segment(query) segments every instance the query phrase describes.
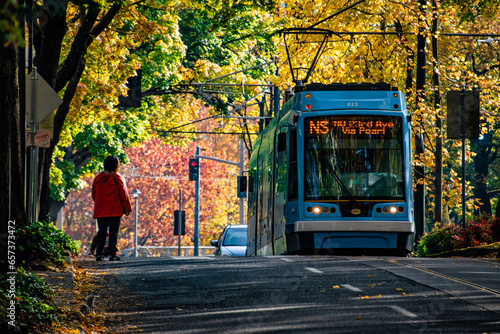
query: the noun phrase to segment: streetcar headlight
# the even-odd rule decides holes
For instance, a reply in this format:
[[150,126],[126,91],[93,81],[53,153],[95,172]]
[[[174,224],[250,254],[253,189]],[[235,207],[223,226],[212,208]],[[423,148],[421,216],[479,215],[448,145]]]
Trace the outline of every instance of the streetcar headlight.
[[321,208],[317,206],[313,208],[313,212],[316,214],[319,214],[321,212]]
[[404,214],[406,210],[406,206],[402,204],[397,204],[393,203],[395,204],[377,205],[374,209],[373,215],[388,214],[399,215]]
[[328,214],[330,210],[328,207],[324,207],[323,206],[322,211],[324,214]]

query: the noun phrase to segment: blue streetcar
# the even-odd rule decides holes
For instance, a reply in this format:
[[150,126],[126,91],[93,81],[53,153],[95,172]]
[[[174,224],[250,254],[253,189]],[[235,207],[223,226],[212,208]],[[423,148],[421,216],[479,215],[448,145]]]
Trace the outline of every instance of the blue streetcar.
[[411,123],[403,92],[392,89],[388,84],[313,84],[296,86],[294,95],[284,105],[255,141],[249,164],[248,195],[248,218],[247,255],[339,253],[356,250],[374,250],[402,254],[412,251],[415,229],[413,214],[413,200],[411,150]]

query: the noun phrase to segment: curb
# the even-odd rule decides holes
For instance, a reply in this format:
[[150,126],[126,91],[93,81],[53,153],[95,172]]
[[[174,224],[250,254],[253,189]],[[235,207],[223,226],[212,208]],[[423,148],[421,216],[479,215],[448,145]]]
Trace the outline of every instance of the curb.
[[35,273],[41,278],[53,289],[55,294],[52,300],[57,308],[59,309],[67,307],[71,307],[71,305],[76,305],[76,301],[74,293],[75,286],[73,274],[74,274],[74,270],[71,257],[66,255],[64,258],[68,265],[69,266],[62,271],[35,271]]
[[471,258],[496,255],[497,258],[500,258],[500,248],[481,248],[470,248],[464,249],[445,252],[433,255],[428,257],[436,258],[459,257],[473,257]]

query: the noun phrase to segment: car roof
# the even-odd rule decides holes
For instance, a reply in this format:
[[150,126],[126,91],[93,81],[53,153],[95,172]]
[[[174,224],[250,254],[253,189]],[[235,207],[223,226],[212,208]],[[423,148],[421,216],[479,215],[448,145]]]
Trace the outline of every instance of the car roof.
[[247,228],[247,225],[245,224],[246,225],[240,224],[236,225],[228,225],[227,228]]

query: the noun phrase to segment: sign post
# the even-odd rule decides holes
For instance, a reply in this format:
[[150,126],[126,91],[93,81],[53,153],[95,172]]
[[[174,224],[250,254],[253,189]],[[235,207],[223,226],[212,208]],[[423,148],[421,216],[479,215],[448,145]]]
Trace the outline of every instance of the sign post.
[[42,77],[38,76],[36,67],[33,67],[33,71],[28,74],[25,87],[26,93],[26,101],[30,101],[26,105],[26,120],[29,120],[26,126],[29,130],[29,137],[27,141],[29,148],[29,174],[28,203],[28,220],[34,223],[37,219],[37,204],[39,176],[38,169],[39,147],[50,147],[50,133],[38,131],[38,125],[57,108],[62,103],[62,99]]
[[179,200],[178,219],[178,256],[181,256],[181,243],[182,227],[182,189],[179,189]]
[[447,112],[448,116],[447,121],[447,139],[461,139],[462,143],[462,226],[466,228],[466,193],[465,189],[466,183],[466,166],[465,151],[466,139],[478,139],[480,131],[479,126],[479,108],[480,104],[479,97],[479,91],[465,91],[465,83],[463,89],[458,91],[448,91],[447,96]]

